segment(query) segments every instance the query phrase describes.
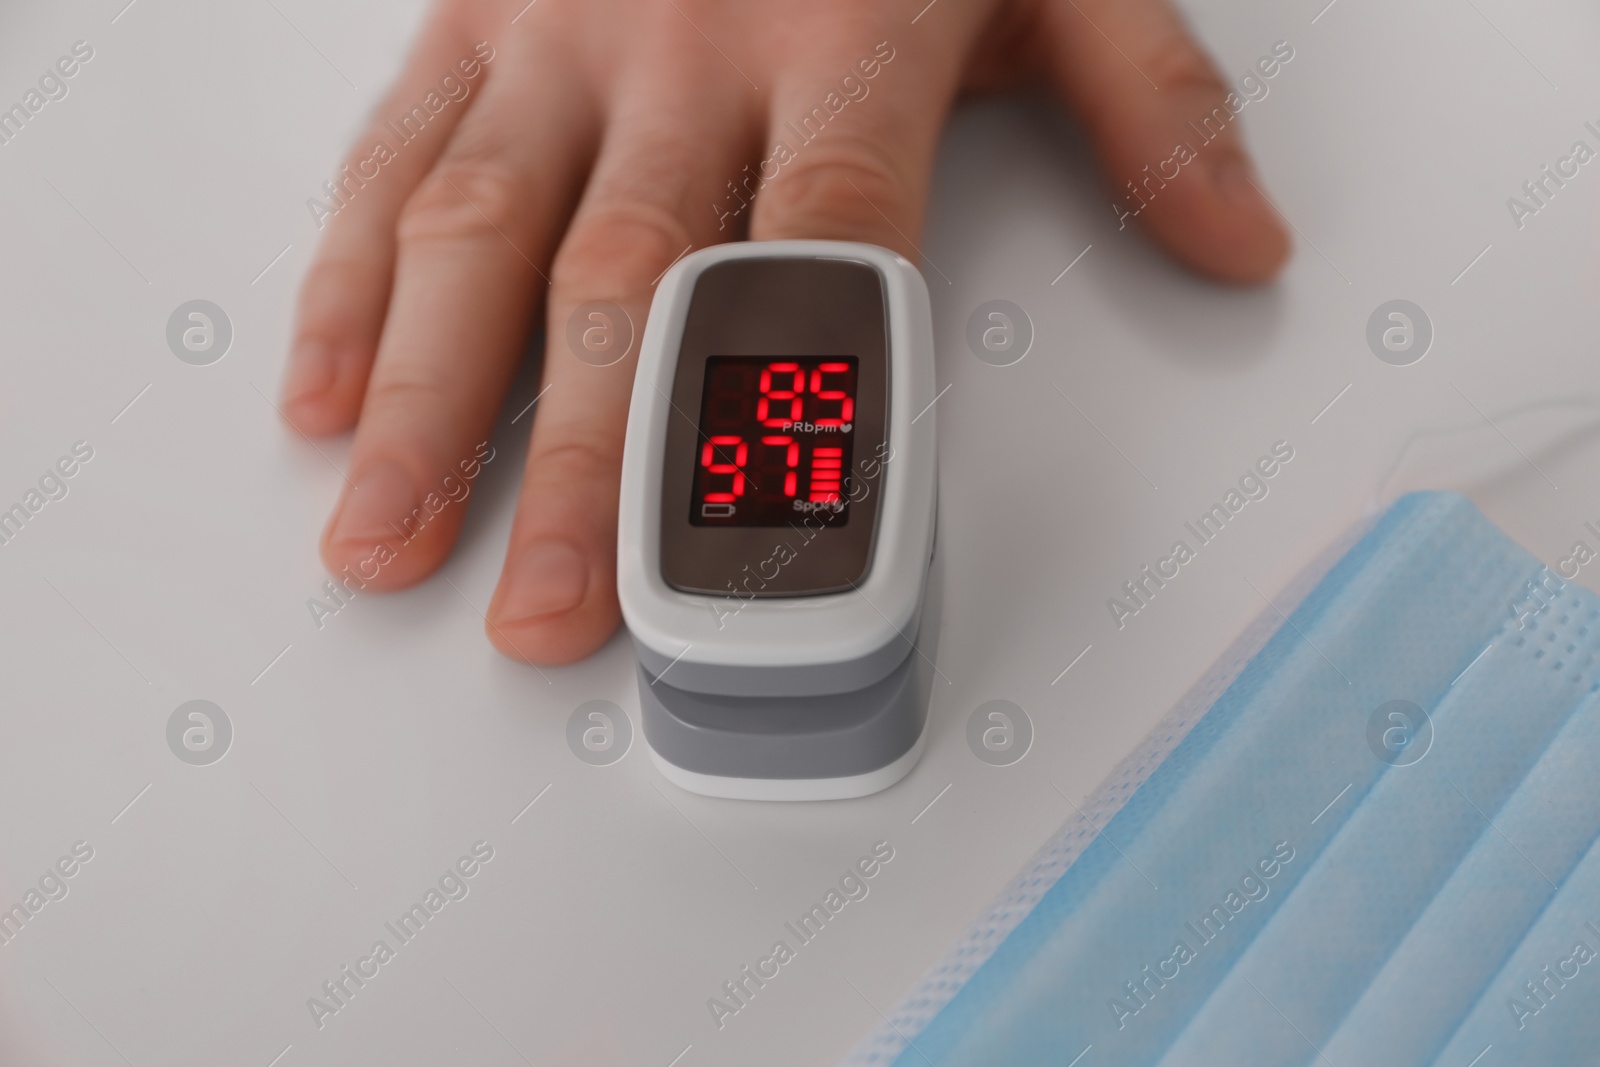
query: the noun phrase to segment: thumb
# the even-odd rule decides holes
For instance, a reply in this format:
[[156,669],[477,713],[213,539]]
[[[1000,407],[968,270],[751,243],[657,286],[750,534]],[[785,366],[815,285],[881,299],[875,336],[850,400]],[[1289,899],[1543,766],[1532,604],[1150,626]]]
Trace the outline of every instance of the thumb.
[[[1049,0],[1040,9],[1051,77],[1068,105],[1086,127],[1113,184],[1115,212],[1125,225],[1142,222],[1165,249],[1190,268],[1229,282],[1254,283],[1272,278],[1288,256],[1289,239],[1273,207],[1266,201],[1242,143],[1238,122],[1249,98],[1229,88],[1167,0]],[[1276,71],[1293,57],[1293,48],[1282,42],[1250,84],[1265,86],[1264,70]]]

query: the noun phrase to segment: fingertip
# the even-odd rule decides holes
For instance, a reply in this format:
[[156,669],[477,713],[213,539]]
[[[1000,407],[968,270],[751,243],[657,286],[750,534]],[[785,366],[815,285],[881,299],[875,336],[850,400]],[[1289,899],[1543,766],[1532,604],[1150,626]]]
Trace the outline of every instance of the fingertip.
[[352,542],[330,542],[325,536],[320,546],[320,556],[328,572],[342,579],[359,580],[361,589],[379,593],[400,591],[416,585],[434,573],[448,555],[450,542],[446,541],[441,548],[437,537],[408,543],[392,535],[389,540],[368,543]]
[[355,415],[340,399],[321,394],[302,394],[297,396],[285,398],[281,403],[281,414],[291,427],[309,437],[322,437],[344,432],[355,424]]
[[569,543],[557,540],[543,540],[531,543],[519,551],[508,561],[504,575],[495,596],[492,610],[501,620],[512,621],[568,613],[582,605],[591,584],[590,563],[580,551]]
[[590,655],[610,637],[620,618],[611,569],[603,567],[567,541],[552,539],[534,541],[511,555],[486,615],[486,632],[493,644],[506,656],[526,662],[551,665],[569,664]]
[[1087,127],[1112,183],[1113,207],[1122,230],[1139,224],[1174,258],[1198,273],[1227,283],[1254,284],[1270,280],[1286,262],[1292,245],[1285,221],[1266,198],[1245,150],[1239,121],[1247,103],[1262,96],[1240,97],[1199,45],[1169,0],[1109,0],[1095,6],[1095,20],[1075,3],[1060,9],[1044,5],[1051,70],[1067,103]]
[[1241,283],[1262,283],[1274,277],[1288,259],[1291,247],[1289,234],[1278,212],[1267,197],[1246,158],[1242,155],[1223,156],[1211,172],[1212,183],[1227,220],[1223,225],[1229,239],[1219,245],[1220,256],[1208,271],[1222,280]]
[[557,667],[580,661],[597,651],[615,631],[620,621],[620,612],[614,599],[597,599],[595,603],[587,603],[574,610],[539,616],[499,620],[492,608],[486,619],[485,631],[491,642],[503,654],[518,661]]
[[360,411],[363,382],[355,380],[358,376],[341,372],[343,368],[354,367],[356,360],[341,359],[333,345],[317,340],[302,340],[291,349],[281,392],[280,412],[292,427],[309,436],[324,436],[349,430],[355,423]]
[[321,539],[320,554],[329,571],[344,576],[354,575],[364,586],[380,592],[408,588],[432,574],[448,555],[460,529],[462,507],[433,492],[424,497],[404,468],[391,460],[380,460],[370,464],[352,480],[336,506]]
[[548,666],[563,666],[583,660],[601,647],[615,629],[617,618],[613,617],[608,621],[583,618],[580,613],[573,612],[536,619],[524,619],[513,622],[496,622],[491,614],[485,625],[485,632],[496,649],[507,657],[520,662]]
[[1292,247],[1289,234],[1279,213],[1267,198],[1246,157],[1240,152],[1221,151],[1212,159],[1193,165],[1203,173],[1180,176],[1153,189],[1147,180],[1142,187],[1148,200],[1128,198],[1138,207],[1130,212],[1165,250],[1190,269],[1221,282],[1244,285],[1265,283],[1273,278],[1287,261]]

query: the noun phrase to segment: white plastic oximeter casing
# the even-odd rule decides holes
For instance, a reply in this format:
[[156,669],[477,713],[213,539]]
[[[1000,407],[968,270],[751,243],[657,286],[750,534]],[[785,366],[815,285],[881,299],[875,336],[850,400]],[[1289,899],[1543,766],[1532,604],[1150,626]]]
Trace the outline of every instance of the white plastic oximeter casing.
[[[829,241],[732,242],[696,252],[677,263],[659,283],[643,338],[626,433],[619,513],[618,589],[622,612],[637,648],[644,734],[657,767],[675,784],[703,794],[747,799],[831,799],[879,791],[909,772],[921,751],[936,634],[921,624],[935,533],[936,447],[931,312],[924,280],[911,262],[879,246]],[[712,466],[704,418],[696,418],[715,361],[802,359],[766,367],[843,368],[847,359],[859,399],[841,427],[854,436],[842,490],[828,506],[796,502],[794,517],[727,530],[707,526],[744,504],[706,504],[697,457]],[[850,510],[840,528],[828,528],[828,507]]]

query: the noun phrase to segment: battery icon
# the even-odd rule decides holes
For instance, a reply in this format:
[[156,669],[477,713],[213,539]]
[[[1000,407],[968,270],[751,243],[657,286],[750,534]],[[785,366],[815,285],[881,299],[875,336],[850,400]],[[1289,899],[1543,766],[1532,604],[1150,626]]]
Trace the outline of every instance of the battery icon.
[[717,502],[715,503],[703,503],[701,507],[701,518],[729,518],[735,514],[735,504],[730,502]]

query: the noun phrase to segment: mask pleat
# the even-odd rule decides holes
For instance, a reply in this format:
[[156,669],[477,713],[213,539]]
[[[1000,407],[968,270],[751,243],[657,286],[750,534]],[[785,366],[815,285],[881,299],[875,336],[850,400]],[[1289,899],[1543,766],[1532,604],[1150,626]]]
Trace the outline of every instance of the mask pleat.
[[[1554,608],[1526,624],[1510,620],[1473,669],[1449,689],[1430,714],[1435,740],[1423,760],[1393,767],[1376,783],[1164,1058],[1161,1067],[1194,1067],[1222,1063],[1243,1067],[1326,1062],[1404,1064],[1428,1061],[1433,1048],[1414,1031],[1405,1040],[1422,1046],[1412,1059],[1379,1045],[1377,1058],[1336,1059],[1327,1048],[1334,1032],[1389,962],[1413,974],[1419,961],[1392,958],[1478,845],[1501,862],[1528,863],[1507,847],[1492,821],[1513,814],[1504,809],[1589,693],[1599,628],[1590,597],[1567,594]],[[1457,925],[1458,944],[1427,963],[1447,970],[1411,996],[1428,1003],[1406,1006],[1422,1017],[1444,1015],[1430,1027],[1436,1041],[1499,960],[1485,959]],[[1521,918],[1510,900],[1491,917],[1499,937],[1513,944],[1543,902],[1535,897],[1521,903]],[[1567,858],[1556,872],[1563,875],[1592,838],[1593,825],[1572,827],[1561,817]],[[1351,1025],[1361,1026],[1387,1011],[1394,1029],[1410,1028],[1413,1021],[1380,1000]],[[1452,984],[1457,985],[1453,1009],[1443,1001]]]
[[[1600,1047],[1600,1012],[1595,1009],[1600,973],[1600,844],[1591,846],[1500,969],[1493,976],[1433,1063],[1441,1065],[1466,1064],[1492,1046],[1495,1063],[1561,1066],[1594,1063],[1596,1047]],[[1460,937],[1479,937],[1479,932],[1464,928]]]
[[[1600,835],[1600,789],[1594,788],[1594,760],[1600,749],[1600,699],[1585,693],[1586,698],[1494,819],[1397,947],[1322,1050],[1332,1063],[1343,1064],[1427,1065],[1433,1062],[1478,999],[1524,995],[1520,987],[1496,979]],[[1579,921],[1565,934],[1590,938]],[[1563,944],[1559,957],[1572,946]]]
[[[1319,584],[1190,733],[895,1061],[902,1064],[1064,1064],[1090,1044],[1098,1063],[1155,1064],[1170,1050],[1222,1048],[1219,1057],[1172,1062],[1293,1064],[1314,1050],[1241,979],[1252,974],[1268,996],[1280,992],[1326,1041],[1409,928],[1488,826],[1466,798],[1494,815],[1528,772],[1578,701],[1504,684],[1503,670],[1518,651],[1502,638],[1508,606],[1539,566],[1459,496],[1417,493],[1400,500]],[[1413,702],[1437,719],[1436,749],[1414,765],[1400,767],[1369,743],[1368,715],[1393,699]],[[1377,893],[1396,867],[1417,862],[1388,892],[1422,895],[1366,912],[1352,896]],[[1251,1053],[1261,1032],[1294,1035],[1276,1059]],[[1096,835],[1074,811],[1057,842]],[[1477,752],[1470,740],[1488,730],[1498,751]],[[1316,988],[1335,992],[1326,1009],[1305,999]],[[1317,908],[1358,927],[1332,926]],[[1243,957],[1261,962],[1229,978]]]

